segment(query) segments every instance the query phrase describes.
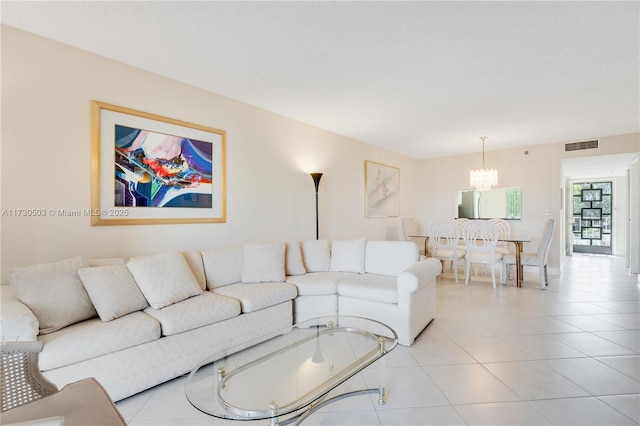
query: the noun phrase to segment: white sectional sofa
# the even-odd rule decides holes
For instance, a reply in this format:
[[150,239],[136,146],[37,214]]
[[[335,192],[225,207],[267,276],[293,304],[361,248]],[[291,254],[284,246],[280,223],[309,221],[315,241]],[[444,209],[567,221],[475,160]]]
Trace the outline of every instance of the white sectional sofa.
[[274,333],[296,322],[319,316],[336,314],[367,317],[387,324],[398,333],[400,345],[409,345],[436,315],[435,281],[442,268],[436,259],[420,260],[415,243],[399,241],[370,241],[359,240],[325,240],[279,243],[257,243],[193,252],[168,252],[128,259],[85,259],[79,257],[9,270],[9,286],[2,285],[0,329],[3,341],[39,340],[45,343],[40,358],[40,367],[46,377],[60,387],[86,377],[96,377],[115,401],[187,373],[208,355],[235,352],[251,341],[270,338]]

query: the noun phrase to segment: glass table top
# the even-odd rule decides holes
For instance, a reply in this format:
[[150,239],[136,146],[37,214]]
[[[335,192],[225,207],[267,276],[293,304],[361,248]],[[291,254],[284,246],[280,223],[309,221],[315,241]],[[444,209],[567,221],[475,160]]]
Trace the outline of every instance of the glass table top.
[[[274,419],[291,414],[297,415],[323,401],[326,394],[391,351],[397,344],[397,335],[391,328],[379,322],[363,318],[339,316],[328,316],[305,321],[274,333],[274,337],[262,342],[248,342],[236,352],[231,355],[215,354],[201,362],[190,374],[185,389],[186,396],[192,405],[203,412],[216,417],[234,420]],[[369,393],[380,392],[380,403],[384,403],[384,386],[382,378],[380,388],[359,391]]]

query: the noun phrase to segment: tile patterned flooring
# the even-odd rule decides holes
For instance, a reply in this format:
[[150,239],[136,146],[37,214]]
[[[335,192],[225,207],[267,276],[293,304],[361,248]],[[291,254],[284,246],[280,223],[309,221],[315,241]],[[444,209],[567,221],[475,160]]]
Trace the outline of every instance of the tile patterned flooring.
[[[388,355],[386,380],[388,403],[381,407],[370,394],[344,399],[323,408],[308,418],[303,425],[619,425],[640,425],[640,285],[636,275],[627,274],[623,259],[609,256],[575,255],[566,259],[563,277],[550,276],[551,283],[546,291],[539,289],[537,273],[525,273],[524,287],[517,289],[512,282],[493,290],[489,276],[473,277],[469,285],[455,284],[452,273],[446,271],[439,277],[437,287],[438,315],[410,348],[399,346]],[[186,375],[117,403],[118,407],[131,426],[241,424],[208,417],[191,407],[183,393]],[[358,389],[368,382],[374,387],[378,376],[374,366],[342,385],[341,391]]]

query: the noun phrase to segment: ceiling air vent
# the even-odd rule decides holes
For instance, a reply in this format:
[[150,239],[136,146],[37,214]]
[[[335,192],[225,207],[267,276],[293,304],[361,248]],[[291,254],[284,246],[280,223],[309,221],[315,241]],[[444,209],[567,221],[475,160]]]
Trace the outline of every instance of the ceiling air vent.
[[579,150],[594,149],[598,148],[598,140],[593,140],[591,141],[585,141],[581,142],[569,143],[565,144],[565,151],[574,151]]

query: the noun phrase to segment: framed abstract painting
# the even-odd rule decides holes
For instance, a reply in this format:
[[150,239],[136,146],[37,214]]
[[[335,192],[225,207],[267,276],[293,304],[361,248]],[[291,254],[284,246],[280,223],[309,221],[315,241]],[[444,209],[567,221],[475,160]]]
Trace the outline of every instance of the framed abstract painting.
[[399,216],[399,169],[397,168],[374,162],[369,161],[365,161],[365,217],[392,217]]
[[92,174],[91,225],[127,225],[226,222],[226,190],[225,179],[226,131],[121,107],[92,101]]

